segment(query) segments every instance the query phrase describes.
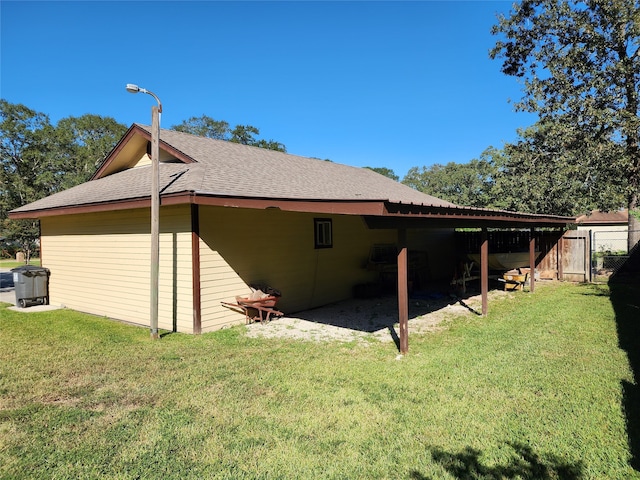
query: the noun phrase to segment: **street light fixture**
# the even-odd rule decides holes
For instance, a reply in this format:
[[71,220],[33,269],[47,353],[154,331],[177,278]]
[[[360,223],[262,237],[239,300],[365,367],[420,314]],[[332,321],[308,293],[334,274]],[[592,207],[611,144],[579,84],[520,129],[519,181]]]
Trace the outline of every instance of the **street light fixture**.
[[152,131],[151,154],[152,170],[151,203],[151,260],[150,315],[150,324],[151,338],[155,339],[159,338],[158,331],[158,312],[159,268],[159,209],[160,205],[159,184],[159,148],[160,126],[160,114],[162,111],[162,105],[160,99],[152,92],[133,84],[126,84],[126,90],[131,93],[143,93],[151,95],[157,102],[157,106],[152,106]]

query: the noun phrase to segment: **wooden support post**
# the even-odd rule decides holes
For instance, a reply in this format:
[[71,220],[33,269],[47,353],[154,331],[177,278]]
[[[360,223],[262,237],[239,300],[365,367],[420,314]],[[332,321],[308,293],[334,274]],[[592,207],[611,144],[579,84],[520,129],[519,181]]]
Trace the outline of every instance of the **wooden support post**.
[[563,282],[564,278],[563,265],[563,261],[562,254],[564,246],[564,232],[558,240],[557,245],[557,264],[558,280]]
[[488,245],[488,236],[487,229],[483,227],[481,238],[481,250],[480,254],[481,258],[480,264],[481,287],[482,309],[482,314],[483,316],[487,315],[488,307],[488,256],[489,252]]
[[408,352],[408,263],[407,242],[405,229],[398,230],[398,245],[397,268],[398,275],[397,278],[397,286],[400,339],[400,353],[404,355]]
[[531,228],[530,232],[529,253],[530,273],[529,277],[530,287],[530,292],[533,293],[535,288],[535,263],[536,259],[535,250],[536,242],[535,233],[535,229]]
[[191,238],[192,262],[192,286],[193,316],[193,334],[199,334],[202,332],[201,325],[201,294],[200,271],[200,249],[199,212],[199,208],[197,204],[191,204],[191,227],[192,231]]

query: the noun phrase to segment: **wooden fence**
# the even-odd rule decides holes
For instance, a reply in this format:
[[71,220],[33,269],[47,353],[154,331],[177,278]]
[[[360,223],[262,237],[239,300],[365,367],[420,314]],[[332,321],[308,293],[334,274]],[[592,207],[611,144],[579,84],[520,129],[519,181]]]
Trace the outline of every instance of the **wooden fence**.
[[[570,281],[590,281],[590,238],[588,232],[571,230],[566,232],[556,231],[537,231],[533,233],[536,239],[536,251],[539,252],[536,262],[536,269],[540,279],[560,279]],[[491,231],[487,232],[490,253],[507,252],[528,252],[531,232],[527,230],[514,230],[512,231]],[[474,231],[472,232],[462,231],[456,233],[456,247],[459,254],[476,253],[480,252],[481,238],[481,232]]]

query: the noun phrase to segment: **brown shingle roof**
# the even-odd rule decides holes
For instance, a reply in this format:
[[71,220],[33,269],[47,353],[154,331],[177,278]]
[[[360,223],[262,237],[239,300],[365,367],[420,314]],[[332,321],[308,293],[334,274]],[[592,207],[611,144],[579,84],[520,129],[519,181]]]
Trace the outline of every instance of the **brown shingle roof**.
[[[151,165],[122,171],[99,179],[90,181],[36,201],[12,211],[23,212],[66,207],[148,198],[151,187]],[[191,165],[173,163],[161,165],[160,180],[161,194],[177,193],[189,190],[189,184],[201,182],[203,173],[200,165],[189,164]]]
[[162,130],[161,138],[205,167],[205,171],[199,193],[219,195],[251,197],[326,200],[387,200],[393,202],[411,203],[438,206],[453,206],[452,203],[424,194],[366,168],[358,168],[322,160],[293,155],[266,149],[206,138],[169,130]]
[[[231,197],[328,201],[387,201],[399,203],[441,207],[456,207],[452,203],[424,194],[366,168],[358,168],[321,160],[308,158],[265,149],[201,137],[170,130],[161,130],[161,148],[168,145],[196,162],[187,164],[181,163],[161,163],[160,168],[160,183],[161,195],[185,192],[193,192],[204,195]],[[150,166],[129,169],[93,180],[18,208],[13,212],[24,212],[63,207],[98,204],[126,200],[141,199],[149,196],[150,186]],[[150,131],[148,127],[135,124],[132,128]]]
[[628,210],[626,209],[607,212],[605,212],[598,210],[593,211],[588,214],[577,217],[576,222],[577,224],[596,225],[621,224],[628,224]]
[[[162,130],[160,145],[166,154],[160,156],[168,161],[160,164],[160,187],[163,204],[193,203],[251,208],[282,208],[293,211],[356,214],[370,217],[405,218],[409,223],[418,218],[438,218],[446,221],[450,220],[457,226],[500,225],[514,227],[533,226],[561,226],[576,219],[551,215],[541,215],[459,206],[420,192],[368,169],[352,167],[331,162],[196,136],[170,130]],[[151,166],[127,167],[137,162],[137,156],[151,137],[150,127],[134,124],[123,137],[90,181],[16,209],[9,213],[11,218],[27,218],[95,211],[148,207],[151,187]],[[382,228],[390,228],[383,220]]]

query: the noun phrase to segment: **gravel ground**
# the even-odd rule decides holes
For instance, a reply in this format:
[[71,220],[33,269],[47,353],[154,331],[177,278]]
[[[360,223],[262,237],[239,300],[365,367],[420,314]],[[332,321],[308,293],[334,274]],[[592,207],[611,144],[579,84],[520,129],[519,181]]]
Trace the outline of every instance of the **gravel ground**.
[[[353,299],[323,307],[273,319],[268,323],[253,323],[246,326],[248,337],[283,338],[311,341],[341,341],[345,342],[374,340],[379,341],[399,341],[397,298],[394,296],[374,299]],[[409,306],[409,335],[440,330],[446,327],[446,321],[454,316],[467,315],[478,315],[481,310],[481,295],[475,295],[462,300],[456,297],[446,296],[435,296],[423,299],[411,299]],[[489,292],[489,300],[505,297],[513,293],[495,290]]]

